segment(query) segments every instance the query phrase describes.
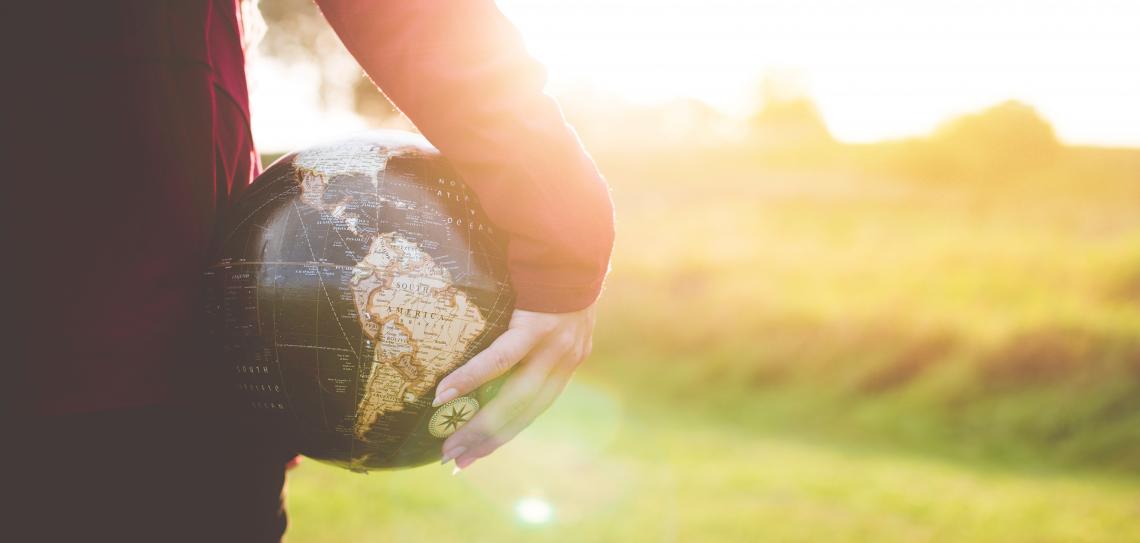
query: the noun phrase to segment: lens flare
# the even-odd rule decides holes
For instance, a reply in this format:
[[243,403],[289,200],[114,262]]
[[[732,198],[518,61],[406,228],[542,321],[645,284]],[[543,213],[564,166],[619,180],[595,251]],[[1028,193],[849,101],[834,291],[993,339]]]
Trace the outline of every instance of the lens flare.
[[515,509],[516,516],[523,522],[529,524],[543,524],[549,522],[553,517],[553,509],[551,505],[543,499],[532,497],[520,499],[516,504]]

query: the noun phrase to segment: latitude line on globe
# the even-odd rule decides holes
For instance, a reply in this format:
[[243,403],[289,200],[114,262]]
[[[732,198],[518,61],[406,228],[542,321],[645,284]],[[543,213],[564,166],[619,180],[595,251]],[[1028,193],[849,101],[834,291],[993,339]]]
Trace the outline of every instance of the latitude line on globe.
[[351,349],[349,349],[311,345],[296,344],[278,343],[277,346],[281,347],[300,348],[305,349],[322,350],[349,353],[356,353]]
[[282,265],[292,265],[308,267],[314,267],[348,269],[354,269],[355,266],[326,262],[278,261],[268,261],[242,260],[241,261],[215,264],[210,267],[211,269],[224,268],[238,266],[258,266],[267,264]]

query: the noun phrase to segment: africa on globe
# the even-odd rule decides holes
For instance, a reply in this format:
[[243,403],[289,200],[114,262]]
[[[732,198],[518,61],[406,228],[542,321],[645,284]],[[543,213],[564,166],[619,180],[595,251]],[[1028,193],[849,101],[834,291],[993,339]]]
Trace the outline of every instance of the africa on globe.
[[420,136],[404,132],[381,131],[285,155],[259,176],[224,213],[214,263],[207,271],[210,315],[221,359],[243,404],[266,424],[274,425],[305,455],[357,471],[414,466],[439,459],[441,442],[468,421],[495,392],[496,382],[435,408],[430,405],[438,382],[485,347],[507,328],[514,300],[506,269],[505,239],[487,219],[476,198],[438,152]]

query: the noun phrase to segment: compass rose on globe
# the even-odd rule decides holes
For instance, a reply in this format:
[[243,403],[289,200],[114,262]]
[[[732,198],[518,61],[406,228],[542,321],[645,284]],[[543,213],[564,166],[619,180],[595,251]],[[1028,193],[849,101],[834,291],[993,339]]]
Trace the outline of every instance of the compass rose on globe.
[[472,418],[479,408],[479,404],[476,399],[465,396],[450,401],[441,406],[433,415],[429,423],[429,433],[438,438],[445,438],[451,435]]

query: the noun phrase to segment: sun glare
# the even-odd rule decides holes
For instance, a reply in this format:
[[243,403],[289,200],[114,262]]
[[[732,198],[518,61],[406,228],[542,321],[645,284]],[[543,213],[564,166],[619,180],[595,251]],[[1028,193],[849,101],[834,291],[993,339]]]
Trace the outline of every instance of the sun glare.
[[616,95],[634,103],[651,103],[692,96],[732,113],[745,114],[754,106],[758,79],[775,69],[800,73],[836,137],[849,141],[869,141],[925,132],[946,118],[1012,98],[1033,104],[1054,122],[1061,137],[1071,142],[1140,145],[1140,40],[1140,3],[1115,0],[1003,0],[951,2],[928,0],[805,0],[791,3],[765,0],[500,0],[499,4],[522,31],[532,52],[549,66],[555,92],[583,87]]
[[529,497],[518,501],[515,506],[515,512],[517,517],[523,522],[529,524],[543,524],[549,522],[553,516],[553,507],[547,502],[539,498]]

